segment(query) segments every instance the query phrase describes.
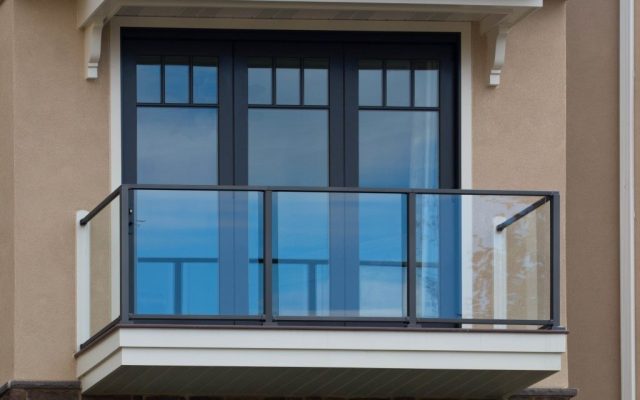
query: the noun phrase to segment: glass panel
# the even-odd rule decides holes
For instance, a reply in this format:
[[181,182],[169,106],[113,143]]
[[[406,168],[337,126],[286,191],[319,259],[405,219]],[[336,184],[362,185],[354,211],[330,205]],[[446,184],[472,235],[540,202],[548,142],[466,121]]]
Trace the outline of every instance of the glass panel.
[[386,106],[411,106],[411,75],[410,62],[407,60],[395,60],[387,62],[387,68],[386,72],[387,76],[386,82],[387,90],[386,94],[387,98]]
[[414,64],[414,101],[416,107],[439,107],[439,67],[437,61],[416,61]]
[[336,316],[401,317],[406,315],[406,196],[397,194],[291,193],[275,193],[273,206],[274,314],[282,316]]
[[262,204],[262,194],[255,192],[225,192],[205,191],[135,190],[135,313],[142,314],[196,315],[258,315],[262,313]]
[[217,110],[212,108],[167,108],[139,107],[137,118],[137,183],[194,184],[217,184]]
[[359,186],[366,187],[437,188],[439,180],[438,121],[438,112],[408,111],[359,111]]
[[283,105],[300,105],[300,63],[299,59],[293,58],[278,58],[276,61],[276,104]]
[[[448,318],[546,320],[550,318],[550,208],[544,197],[532,196],[454,195],[416,195],[417,288],[418,317],[429,318],[439,317]],[[503,227],[499,225],[524,211],[525,216]]]
[[248,61],[248,100],[249,104],[272,104],[272,63],[270,58],[250,58]]
[[90,231],[90,272],[90,335],[93,336],[120,315],[120,198],[118,196],[90,220],[88,227]]
[[165,57],[165,74],[164,78],[165,92],[165,103],[189,103],[189,61],[187,57],[172,56],[172,57]]
[[294,110],[250,109],[248,127],[249,167],[249,185],[300,186],[328,186],[328,112],[324,110]]
[[324,59],[304,59],[304,105],[327,105],[329,88],[328,83],[328,60]]
[[159,103],[161,100],[161,66],[160,57],[139,57],[136,67],[136,85],[137,103]]
[[359,90],[359,106],[382,106],[382,98],[383,86],[382,82],[383,66],[381,60],[361,60],[359,63],[359,80],[358,84]]
[[193,64],[193,103],[217,103],[218,77],[217,59],[213,57],[194,57]]

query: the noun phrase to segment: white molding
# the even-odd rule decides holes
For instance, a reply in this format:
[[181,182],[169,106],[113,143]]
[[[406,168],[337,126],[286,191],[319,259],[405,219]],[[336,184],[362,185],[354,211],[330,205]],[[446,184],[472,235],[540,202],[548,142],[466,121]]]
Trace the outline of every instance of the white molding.
[[634,0],[620,0],[619,75],[619,106],[620,196],[620,222],[620,313],[621,399],[626,400],[636,400],[636,393],[635,292],[635,216],[634,171],[635,167],[634,152],[634,70],[635,66],[634,45]]
[[506,46],[509,29],[505,27],[499,26],[492,29],[491,32],[486,34],[487,40],[487,47],[494,50],[491,53],[491,64],[488,85],[494,87],[499,86],[501,81],[502,70],[505,63],[506,53]]
[[85,63],[85,79],[98,79],[98,69],[101,56],[101,39],[103,26],[102,22],[94,22],[84,27],[84,41]]
[[88,215],[88,211],[82,210],[76,212],[76,216],[75,220],[76,226],[76,345],[78,350],[80,345],[90,338],[91,304],[91,282],[90,263],[91,259],[90,246],[90,224],[82,226],[79,221]]
[[89,390],[91,386],[120,366],[244,367],[347,368],[480,370],[537,371],[560,371],[562,354],[566,351],[566,335],[562,333],[445,331],[343,331],[280,329],[276,330],[256,329],[226,329],[222,328],[202,329],[174,328],[121,328],[78,355],[77,374],[83,384],[83,391]]

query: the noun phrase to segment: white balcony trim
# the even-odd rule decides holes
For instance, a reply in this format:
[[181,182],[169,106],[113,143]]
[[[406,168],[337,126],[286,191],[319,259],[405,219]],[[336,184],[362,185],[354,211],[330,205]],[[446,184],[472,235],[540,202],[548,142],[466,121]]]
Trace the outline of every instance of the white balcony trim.
[[215,328],[208,329],[170,328],[120,328],[78,356],[77,373],[85,392],[121,367],[213,367],[275,368],[381,369],[470,371],[533,371],[551,374],[561,369],[561,358],[566,349],[566,335],[559,333],[499,331],[493,332],[481,331],[370,331],[271,329],[237,329]]

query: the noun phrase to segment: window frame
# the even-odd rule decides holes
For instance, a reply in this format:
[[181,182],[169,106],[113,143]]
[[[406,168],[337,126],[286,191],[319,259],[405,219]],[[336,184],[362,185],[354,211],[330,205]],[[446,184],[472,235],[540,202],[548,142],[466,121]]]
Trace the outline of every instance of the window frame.
[[357,82],[347,76],[353,73],[353,59],[356,54],[378,58],[433,59],[437,55],[440,66],[440,119],[439,128],[440,178],[439,188],[460,188],[460,138],[460,80],[460,32],[413,32],[409,33],[391,32],[293,31],[134,28],[121,28],[122,183],[137,183],[136,136],[135,57],[143,55],[173,55],[210,56],[218,58],[218,185],[246,185],[248,165],[246,133],[247,118],[239,117],[246,108],[247,93],[239,76],[237,57],[256,47],[250,54],[258,56],[271,49],[283,54],[292,54],[289,49],[303,48],[305,52],[326,48],[341,56],[330,57],[329,90],[329,187],[357,187],[358,164],[357,151]]

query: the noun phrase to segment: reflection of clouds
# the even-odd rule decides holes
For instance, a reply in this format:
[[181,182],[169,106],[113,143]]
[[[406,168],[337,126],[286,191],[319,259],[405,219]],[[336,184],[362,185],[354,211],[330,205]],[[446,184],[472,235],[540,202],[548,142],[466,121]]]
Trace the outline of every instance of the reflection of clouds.
[[211,108],[166,108],[143,107],[138,109],[138,131],[137,152],[138,166],[137,170],[139,183],[217,184],[217,109]]
[[364,187],[407,187],[430,188],[438,187],[438,112],[408,111],[359,111],[359,155],[360,185]]
[[294,186],[328,186],[328,110],[311,110],[249,109],[248,131],[249,185]]

